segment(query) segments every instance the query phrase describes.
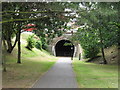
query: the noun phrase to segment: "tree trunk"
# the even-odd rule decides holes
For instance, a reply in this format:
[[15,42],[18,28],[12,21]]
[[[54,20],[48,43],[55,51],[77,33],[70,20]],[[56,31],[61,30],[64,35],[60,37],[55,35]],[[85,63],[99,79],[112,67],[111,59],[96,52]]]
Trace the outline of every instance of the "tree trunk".
[[16,33],[16,37],[13,47],[12,44],[11,39],[7,39],[8,49],[7,51],[8,53],[12,53],[13,50],[16,45],[16,44],[18,40],[17,39],[17,35]]
[[7,52],[10,53],[11,53],[12,49],[12,47],[11,36],[10,37],[8,33],[8,38],[6,39],[8,47]]
[[101,29],[99,29],[99,34],[100,32],[99,37],[100,37],[101,49],[103,60],[103,64],[107,64],[107,60],[106,60],[104,51],[103,42],[102,36]]
[[[21,44],[20,40],[21,32],[21,28],[17,29],[19,30],[18,33],[18,58],[17,63],[21,63]],[[20,26],[20,25],[19,24],[19,26]]]
[[7,71],[6,66],[6,58],[7,50],[7,46],[4,39],[3,40],[3,46],[4,48],[2,56],[3,55],[2,61],[3,71],[6,72]]
[[104,64],[107,64],[107,61],[105,57],[104,48],[102,46],[101,49],[103,60]]

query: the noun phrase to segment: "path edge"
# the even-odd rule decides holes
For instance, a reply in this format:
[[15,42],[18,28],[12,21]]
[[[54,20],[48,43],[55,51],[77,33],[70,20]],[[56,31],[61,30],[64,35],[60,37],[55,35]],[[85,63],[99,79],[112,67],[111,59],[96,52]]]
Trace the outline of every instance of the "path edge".
[[30,88],[34,88],[33,87],[41,78],[43,76],[51,69],[53,68],[53,66],[57,63],[55,62],[52,67],[51,67],[39,77],[38,77],[37,81],[36,79],[35,81],[31,86]]
[[73,63],[73,59],[71,64],[72,66],[72,68],[73,70],[72,70],[75,77],[76,82],[77,86],[78,89],[79,87],[76,77],[77,77],[75,71],[74,72],[73,66],[74,68]]

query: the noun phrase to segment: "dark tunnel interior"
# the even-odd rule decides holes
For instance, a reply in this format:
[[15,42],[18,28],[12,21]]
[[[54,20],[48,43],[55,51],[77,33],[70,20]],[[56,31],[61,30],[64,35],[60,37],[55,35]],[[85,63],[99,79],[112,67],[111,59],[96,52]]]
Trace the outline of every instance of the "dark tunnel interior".
[[58,42],[57,43],[55,47],[56,56],[70,57],[73,57],[74,51],[74,46],[72,42],[68,40],[62,40]]

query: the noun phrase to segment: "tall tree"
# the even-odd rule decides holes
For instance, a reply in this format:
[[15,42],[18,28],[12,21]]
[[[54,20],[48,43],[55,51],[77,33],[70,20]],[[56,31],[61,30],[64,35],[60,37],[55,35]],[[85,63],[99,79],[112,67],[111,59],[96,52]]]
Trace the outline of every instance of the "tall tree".
[[[94,3],[88,2],[86,3],[82,2],[84,3],[79,3],[79,7],[80,11],[81,9],[85,11],[81,13],[81,12],[79,13],[78,22],[77,24],[83,26],[85,26],[93,28],[93,33],[96,33],[96,34],[93,35],[96,35],[97,34],[98,41],[100,45],[99,45],[96,47],[100,46],[103,58],[103,63],[106,64],[107,62],[105,58],[104,49],[105,48],[115,44],[117,44],[118,36],[117,37],[118,28],[109,25],[110,22],[114,22],[118,23],[119,17],[118,19],[119,15],[119,13],[118,15],[119,9],[118,9],[119,7],[120,9],[118,1],[117,3]],[[88,33],[90,33],[89,30]],[[94,37],[93,40],[95,39]],[[85,30],[84,32],[86,32]],[[90,38],[89,36],[88,38]],[[83,42],[82,40],[81,42]],[[87,47],[89,47],[88,45]]]
[[[47,38],[51,40],[55,37],[55,34],[59,36],[59,35],[63,34],[57,29],[61,29],[65,24],[68,20],[66,19],[70,17],[69,16],[65,16],[65,13],[69,13],[70,12],[65,12],[65,7],[63,3],[52,3],[42,2],[38,3],[24,2],[4,2],[2,6],[5,7],[2,10],[2,15],[3,19],[2,24],[3,22],[3,36],[4,36],[6,41],[7,41],[8,48],[8,52],[11,53],[13,49],[16,45],[16,44],[18,40],[18,59],[17,63],[21,63],[20,56],[21,56],[20,41],[21,28],[23,24],[24,25],[30,23],[35,23],[37,25],[37,29],[35,33],[39,36],[43,38]],[[12,36],[13,38],[15,34],[16,35],[16,39],[13,45],[12,44]],[[48,37],[44,36],[47,34]],[[18,23],[21,22],[21,25]],[[60,7],[62,8],[57,8]],[[5,26],[7,25],[8,27]],[[48,31],[45,31],[46,30]]]

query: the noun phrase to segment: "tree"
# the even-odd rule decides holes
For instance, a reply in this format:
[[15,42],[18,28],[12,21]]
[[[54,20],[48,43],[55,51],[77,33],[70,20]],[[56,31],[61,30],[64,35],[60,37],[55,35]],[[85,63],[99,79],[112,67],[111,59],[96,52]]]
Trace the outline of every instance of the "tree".
[[5,41],[5,39],[3,39],[3,43],[2,43],[4,47],[4,51],[2,52],[5,53],[1,56],[3,56],[2,60],[3,70],[5,73],[7,71],[6,66],[6,55],[7,51],[6,53],[7,49],[6,46],[7,48]]
[[[104,48],[108,47],[112,45],[116,45],[117,44],[118,36],[117,37],[118,28],[109,25],[109,22],[114,22],[118,23],[119,21],[118,22],[119,18],[118,20],[119,15],[118,12],[120,11],[118,11],[120,7],[119,8],[119,4],[118,2],[116,3],[93,3],[90,2],[86,3],[80,3],[81,8],[80,6],[79,8],[80,10],[82,9],[85,11],[81,13],[80,11],[79,16],[79,18],[77,22],[78,22],[77,24],[79,25],[86,26],[93,29],[94,30],[93,32],[95,36],[96,37],[91,40],[93,40],[97,38],[98,38],[99,45],[96,47],[100,47],[101,49],[102,54],[103,58],[103,63],[106,64],[107,62],[105,58],[104,49]],[[88,33],[90,33],[89,30],[86,29]],[[89,45],[86,47],[90,47]],[[90,44],[90,42],[87,43]],[[80,41],[83,42],[85,41]],[[84,32],[86,32],[85,30]],[[80,34],[82,34],[81,32]],[[84,34],[83,36],[85,36]],[[89,36],[88,38],[90,38]]]
[[[38,30],[34,31],[37,36],[44,38],[43,40],[44,42],[47,38],[48,39],[46,43],[45,41],[44,46],[50,41],[57,35],[61,36],[62,32],[57,30],[63,28],[61,27],[66,25],[64,24],[68,21],[69,17],[70,16],[65,16],[65,13],[69,13],[70,12],[65,12],[65,7],[63,3],[50,3],[43,2],[37,3],[25,2],[27,3],[21,2],[4,2],[2,6],[5,8],[2,8],[2,15],[3,21],[0,23],[3,23],[3,36],[7,42],[8,44],[7,43],[8,48],[8,52],[11,53],[13,49],[16,45],[17,41],[18,43],[18,59],[17,63],[21,63],[21,53],[20,38],[22,26],[27,24],[32,23],[37,25]],[[13,45],[12,44],[12,36],[13,38],[15,34],[16,35],[16,39]],[[48,37],[44,36],[47,34]],[[47,31],[44,30],[47,29]],[[57,8],[60,7],[62,8]],[[8,27],[5,26],[7,25]]]

